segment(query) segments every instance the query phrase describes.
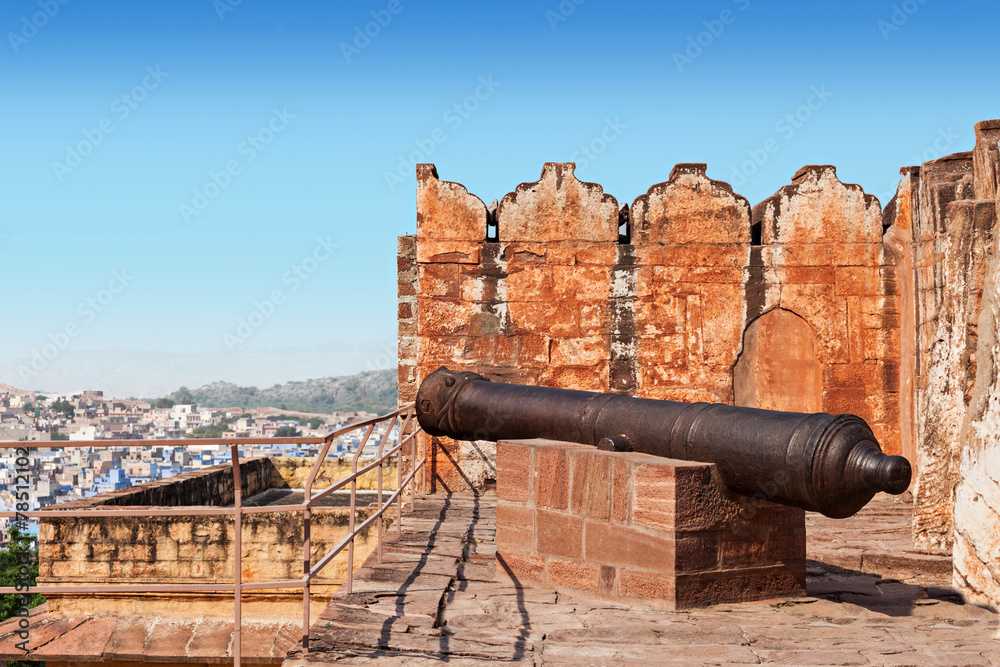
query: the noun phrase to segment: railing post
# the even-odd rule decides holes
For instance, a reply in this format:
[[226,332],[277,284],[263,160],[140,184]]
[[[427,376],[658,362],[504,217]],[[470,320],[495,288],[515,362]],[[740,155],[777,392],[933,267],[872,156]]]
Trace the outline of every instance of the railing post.
[[[411,513],[415,511],[415,503],[417,492],[417,454],[418,428],[414,428],[411,439],[411,469],[412,475],[411,498]],[[402,449],[400,452],[400,458],[402,458]]]
[[[353,535],[355,528],[356,500],[356,479],[352,479],[351,486],[350,506],[349,527],[349,534],[351,539],[348,545],[348,568],[346,586],[346,593],[351,595],[353,584],[354,543]],[[352,466],[352,474],[356,473],[357,466],[356,463]]]
[[305,580],[303,590],[303,637],[302,641],[304,653],[309,654],[309,627],[310,623],[311,581],[311,498],[310,500],[311,490],[306,489],[305,500],[307,506],[303,513],[304,530],[303,553],[304,575]]
[[[402,516],[402,499],[403,495],[402,486],[402,473],[403,449],[401,445],[397,454],[397,492],[396,496],[397,500],[397,516],[396,520],[397,526],[397,535],[401,536]],[[380,528],[383,523],[379,522]],[[399,437],[402,438],[402,432]]]
[[426,462],[429,456],[431,436],[424,431],[423,446],[423,455],[424,467],[421,473],[421,483],[422,495],[427,496],[427,480],[428,470]]
[[233,647],[234,665],[241,665],[241,594],[242,590],[241,571],[242,547],[241,543],[242,523],[242,498],[241,479],[239,459],[239,446],[235,444],[231,446],[231,460],[234,484],[234,552],[234,632]]
[[[378,453],[380,457],[377,475],[377,488],[378,508],[381,509],[383,502],[383,472],[384,458],[382,458],[381,445]],[[383,562],[382,544],[383,534],[383,523],[380,516],[380,520],[376,522],[377,526],[377,561],[380,566]]]

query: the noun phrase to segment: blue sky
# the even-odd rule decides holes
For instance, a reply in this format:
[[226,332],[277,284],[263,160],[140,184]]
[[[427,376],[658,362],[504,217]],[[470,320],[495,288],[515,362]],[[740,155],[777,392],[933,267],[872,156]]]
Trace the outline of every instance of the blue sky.
[[117,393],[148,395],[217,379],[262,384],[390,366],[395,336],[395,236],[415,231],[415,190],[411,156],[435,163],[442,178],[461,182],[487,202],[538,176],[543,162],[576,159],[580,178],[598,182],[623,203],[666,177],[676,162],[708,162],[709,176],[730,182],[754,204],[779,188],[805,163],[834,163],[842,180],[861,184],[886,204],[903,165],[972,147],[974,122],[1000,116],[1000,56],[995,35],[1000,9],[996,3],[890,2],[782,3],[747,0],[689,3],[581,1],[503,2],[184,0],[7,0],[0,6],[2,98],[0,132],[0,263],[7,288],[0,328],[0,382],[48,390],[112,387]]

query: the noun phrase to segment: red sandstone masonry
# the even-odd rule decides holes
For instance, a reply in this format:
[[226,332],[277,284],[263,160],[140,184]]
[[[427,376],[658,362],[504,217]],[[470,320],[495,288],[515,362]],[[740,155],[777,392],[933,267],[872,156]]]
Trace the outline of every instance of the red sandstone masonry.
[[[775,409],[856,413],[868,421],[888,453],[899,453],[900,321],[896,268],[884,250],[880,206],[858,186],[841,183],[830,165],[805,167],[771,197],[754,207],[725,183],[708,179],[705,164],[680,164],[620,214],[617,200],[597,185],[576,179],[573,163],[546,163],[538,180],[520,184],[491,208],[460,184],[440,180],[433,165],[419,165],[417,173],[417,235],[399,239],[400,393],[411,398],[421,379],[441,365],[477,372],[496,380],[673,400],[734,403]],[[480,488],[496,474],[490,447],[434,438],[427,472],[433,490]],[[619,221],[628,219],[631,242],[619,243]],[[487,241],[487,227],[495,221],[499,240]],[[562,488],[546,501],[560,505]]]
[[498,570],[514,575],[519,581],[584,592],[607,600],[642,601],[674,608],[802,594],[805,580],[805,540],[804,511],[735,496],[722,485],[713,465],[670,460],[642,454],[605,452],[592,447],[540,440],[500,442],[498,446],[498,485],[497,538]]

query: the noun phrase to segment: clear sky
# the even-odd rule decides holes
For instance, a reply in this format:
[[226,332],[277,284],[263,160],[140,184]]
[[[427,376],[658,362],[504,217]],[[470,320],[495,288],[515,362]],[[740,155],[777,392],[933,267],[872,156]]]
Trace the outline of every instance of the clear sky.
[[998,3],[925,1],[797,3],[732,0],[692,3],[571,0],[485,2],[406,0],[6,0],[1,4],[0,255],[4,288],[0,322],[0,382],[48,391],[106,387],[119,394],[149,395],[220,379],[261,385],[395,365],[395,237],[415,230],[414,160],[435,162],[442,178],[461,182],[488,203],[539,175],[543,161],[577,161],[579,178],[600,183],[622,203],[667,177],[676,162],[707,162],[710,177],[727,181],[754,204],[781,187],[804,164],[833,163],[843,181],[859,183],[887,204],[902,166],[972,147],[974,122],[1000,116]]

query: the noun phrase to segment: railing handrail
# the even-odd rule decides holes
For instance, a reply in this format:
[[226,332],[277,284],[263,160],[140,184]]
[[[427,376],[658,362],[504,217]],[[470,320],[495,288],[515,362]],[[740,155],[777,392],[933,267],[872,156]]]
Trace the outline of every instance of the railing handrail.
[[322,444],[330,436],[308,436],[289,438],[270,438],[264,437],[256,438],[203,438],[171,439],[163,440],[159,439],[89,440],[27,441],[0,441],[0,449],[28,448],[35,449],[61,449],[82,447],[101,448],[111,447],[160,446],[180,447],[190,445],[232,445],[234,441],[247,445],[266,444]]
[[[353,547],[356,536],[381,517],[395,500],[397,504],[396,528],[401,534],[403,490],[413,482],[410,496],[411,512],[415,505],[417,472],[424,468],[427,459],[426,442],[422,459],[417,461],[417,434],[422,431],[415,419],[415,405],[410,402],[386,414],[353,423],[320,437],[272,438],[199,438],[159,440],[25,441],[1,441],[0,449],[143,447],[152,444],[180,447],[191,445],[228,445],[231,451],[230,466],[234,481],[234,507],[188,507],[125,509],[120,505],[97,505],[85,508],[60,509],[58,504],[23,512],[0,512],[0,518],[21,516],[41,518],[93,516],[99,514],[121,517],[138,516],[216,515],[234,517],[234,583],[198,584],[153,584],[147,585],[113,584],[98,586],[36,586],[31,589],[38,594],[163,591],[168,592],[216,592],[232,590],[234,594],[234,631],[233,654],[235,665],[241,661],[241,599],[243,591],[282,588],[303,588],[303,648],[308,653],[310,590],[312,580],[346,547],[348,551],[347,591],[350,592],[353,579]],[[304,502],[294,505],[242,507],[239,446],[257,444],[323,444],[304,487]],[[242,582],[241,532],[244,514],[303,511],[303,577],[293,580]],[[310,544],[311,513],[315,503],[347,484],[351,484],[350,527],[348,535],[313,566]],[[351,462],[352,473],[313,495],[311,486],[320,471],[334,438],[362,428],[367,429]],[[357,478],[378,467],[378,508],[359,526],[355,526]],[[397,487],[384,504],[382,500],[382,470],[386,460],[397,454],[400,458],[397,467]],[[383,421],[389,421],[372,462],[358,470],[358,461],[376,425]],[[404,481],[402,475],[403,445],[411,441],[411,471]],[[398,433],[398,442],[386,453],[383,449],[393,428],[404,414]],[[382,522],[378,521],[378,560],[382,558]],[[21,593],[13,587],[0,587],[0,594]],[[406,434],[412,423],[413,432]]]

